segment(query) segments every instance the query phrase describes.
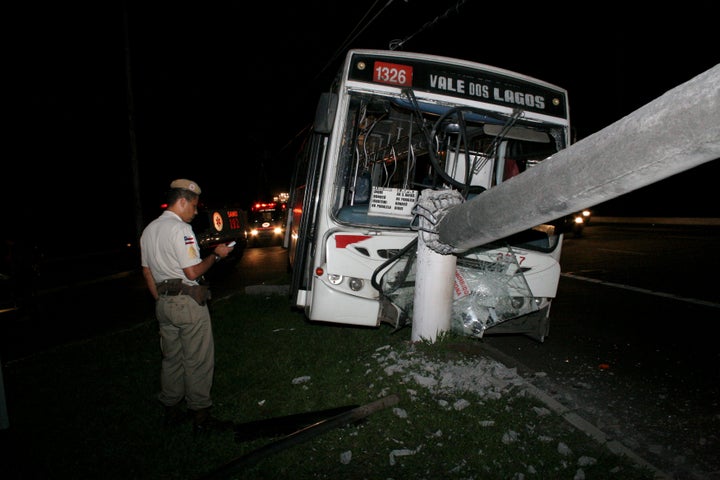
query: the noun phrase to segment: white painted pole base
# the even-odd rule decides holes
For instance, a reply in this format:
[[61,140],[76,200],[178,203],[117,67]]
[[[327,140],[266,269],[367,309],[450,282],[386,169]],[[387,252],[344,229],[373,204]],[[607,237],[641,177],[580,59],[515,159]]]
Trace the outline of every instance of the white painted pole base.
[[439,334],[450,330],[454,283],[456,267],[456,256],[452,254],[442,255],[430,249],[419,234],[417,249],[416,278],[414,297],[411,340],[414,342],[423,341],[435,342]]

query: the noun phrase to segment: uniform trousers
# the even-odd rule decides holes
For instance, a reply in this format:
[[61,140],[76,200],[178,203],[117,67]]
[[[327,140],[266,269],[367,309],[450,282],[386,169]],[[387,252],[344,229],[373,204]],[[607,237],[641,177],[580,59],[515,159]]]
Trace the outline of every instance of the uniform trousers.
[[184,399],[189,410],[199,410],[212,406],[211,391],[213,381],[215,361],[214,340],[208,304],[201,306],[188,295],[179,295],[161,295],[156,302],[156,315],[159,323],[160,343],[162,355],[160,382],[161,390],[158,399],[164,406],[175,406]]

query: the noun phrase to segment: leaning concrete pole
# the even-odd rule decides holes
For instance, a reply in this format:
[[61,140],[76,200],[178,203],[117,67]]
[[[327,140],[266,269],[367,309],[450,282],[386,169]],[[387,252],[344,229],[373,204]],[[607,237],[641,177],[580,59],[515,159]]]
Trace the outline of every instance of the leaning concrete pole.
[[[468,201],[431,214],[437,221],[435,228],[437,239],[430,241],[421,237],[418,249],[412,340],[434,340],[438,334],[450,329],[451,308],[446,306],[452,299],[452,288],[447,288],[450,280],[447,269],[456,264],[445,257],[491,242],[609,200],[720,157],[720,63],[604,129],[557,153],[553,157]],[[427,305],[439,305],[443,307],[429,309]]]
[[497,240],[535,226],[601,203],[713,160],[720,159],[720,63],[709,70],[697,76],[600,131],[561,151],[532,168],[450,210],[438,223],[439,241],[459,252]]

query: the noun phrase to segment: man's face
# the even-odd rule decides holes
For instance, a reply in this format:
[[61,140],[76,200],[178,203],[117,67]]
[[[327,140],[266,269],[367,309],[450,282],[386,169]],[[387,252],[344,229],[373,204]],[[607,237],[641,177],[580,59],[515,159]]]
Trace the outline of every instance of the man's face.
[[199,202],[199,198],[197,197],[190,201],[183,198],[180,199],[181,213],[180,215],[183,221],[190,224],[198,212],[197,207]]

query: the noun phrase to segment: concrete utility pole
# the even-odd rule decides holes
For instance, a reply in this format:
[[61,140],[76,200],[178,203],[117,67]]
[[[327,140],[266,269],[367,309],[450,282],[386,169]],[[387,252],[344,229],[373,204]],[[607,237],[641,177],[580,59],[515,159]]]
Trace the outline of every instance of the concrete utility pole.
[[[443,261],[421,258],[420,254],[440,257],[448,251],[460,253],[609,200],[713,160],[720,159],[720,63],[714,67],[666,93],[660,97],[600,131],[557,153],[553,157],[468,201],[449,209],[436,225],[437,243],[443,246],[441,253],[428,249],[418,250],[418,265],[443,264]],[[415,301],[412,338],[416,340],[415,324],[421,325],[424,332],[441,332],[449,328],[450,319],[436,314],[429,318]],[[446,291],[445,286],[432,283],[445,276],[430,269],[417,269],[416,289],[424,291]]]
[[720,157],[720,63],[714,67],[672,90],[611,125],[563,150],[536,166],[452,209],[438,224],[439,240],[459,252],[488,243],[612,199]]
[[[439,334],[452,328],[450,321],[452,312],[453,292],[456,269],[456,258],[448,248],[436,243],[436,236],[431,233],[434,228],[435,216],[420,214],[419,219],[419,233],[417,245],[416,268],[412,330],[411,341],[427,340],[434,342]],[[433,212],[440,215],[463,202],[462,194],[455,190],[422,190],[418,205],[419,212]],[[432,279],[431,281],[417,281],[421,278]]]

